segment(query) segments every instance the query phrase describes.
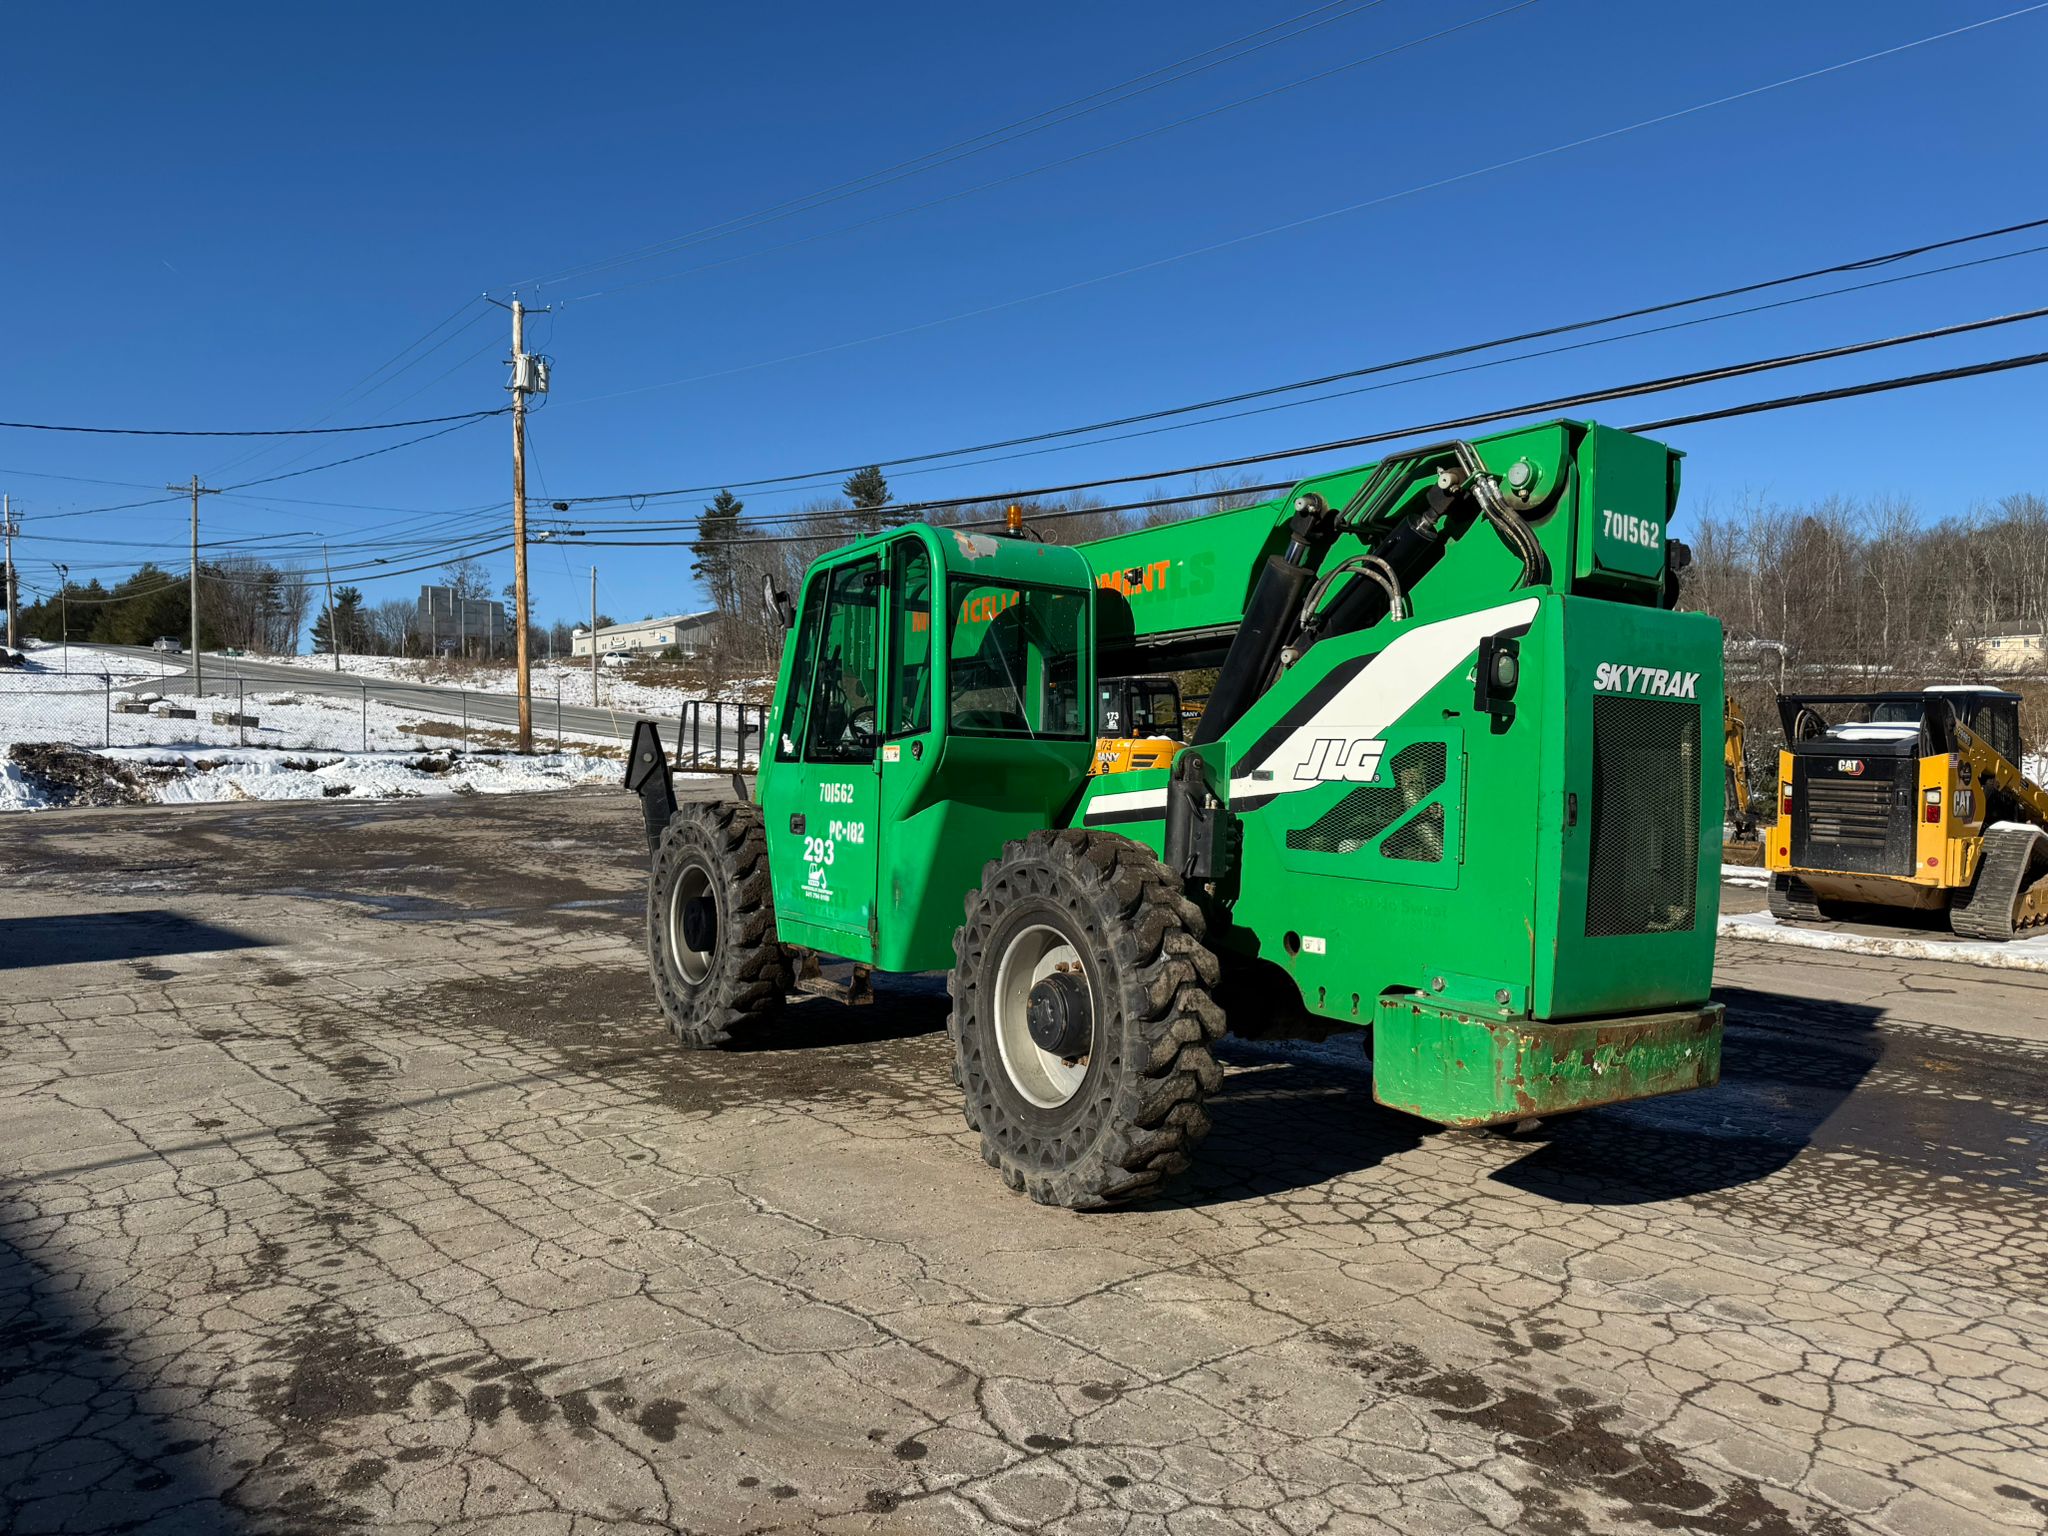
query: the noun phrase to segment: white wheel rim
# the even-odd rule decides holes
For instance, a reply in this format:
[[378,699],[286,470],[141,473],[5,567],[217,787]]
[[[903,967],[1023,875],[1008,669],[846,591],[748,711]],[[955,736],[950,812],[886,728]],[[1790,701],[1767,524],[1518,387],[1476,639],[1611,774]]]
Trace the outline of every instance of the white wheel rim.
[[1056,928],[1035,924],[1013,935],[998,965],[993,1000],[995,1031],[999,1054],[1010,1083],[1032,1105],[1047,1109],[1059,1108],[1072,1099],[1087,1075],[1089,1059],[1086,1054],[1068,1061],[1038,1047],[1029,1032],[1029,996],[1035,984],[1060,970],[1087,977],[1079,953]]
[[684,938],[683,911],[688,902],[699,897],[709,897],[712,889],[709,873],[700,864],[691,864],[682,871],[672,889],[668,915],[669,948],[676,967],[684,980],[691,985],[699,985],[707,978],[711,967],[712,951],[691,949]]

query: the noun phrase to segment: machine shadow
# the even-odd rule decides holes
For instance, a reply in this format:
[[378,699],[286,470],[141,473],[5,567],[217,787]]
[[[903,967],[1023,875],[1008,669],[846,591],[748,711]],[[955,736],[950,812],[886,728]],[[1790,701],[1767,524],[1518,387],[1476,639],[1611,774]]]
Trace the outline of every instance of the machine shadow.
[[1280,1195],[1367,1171],[1386,1159],[1419,1146],[1437,1128],[1374,1102],[1362,1052],[1355,1062],[1321,1055],[1326,1048],[1228,1039],[1217,1054],[1230,1069],[1221,1091],[1209,1100],[1212,1130],[1195,1151],[1192,1166],[1150,1207],[1204,1207]]
[[136,959],[233,950],[264,946],[265,940],[165,910],[142,910],[121,912],[92,912],[32,917],[0,918],[0,971],[121,959]]
[[216,1430],[206,1422],[181,1422],[151,1402],[150,1377],[128,1357],[130,1341],[123,1331],[76,1309],[66,1286],[54,1282],[9,1238],[22,1213],[17,1209],[0,1218],[0,1466],[9,1470],[0,1483],[0,1530],[147,1530],[170,1536],[237,1536],[250,1526],[223,1502],[222,1487],[209,1473],[204,1452],[215,1444]]
[[1546,1122],[1530,1135],[1448,1131],[1374,1102],[1368,1070],[1309,1050],[1231,1040],[1218,1053],[1234,1069],[1210,1104],[1213,1131],[1196,1151],[1193,1166],[1153,1205],[1199,1207],[1283,1194],[1359,1173],[1437,1137],[1480,1137],[1510,1158],[1490,1179],[1564,1205],[1633,1205],[1702,1196],[1769,1178],[1806,1150],[1883,1055],[1879,1008],[1728,988],[1715,995],[1729,1007],[1721,1083],[1715,1089],[1567,1114]]
[[871,1003],[851,1005],[820,997],[793,995],[781,1014],[765,1025],[735,1029],[725,1051],[739,1054],[791,1052],[905,1040],[944,1032],[950,1007],[943,976],[892,975],[882,977]]
[[1494,1181],[1563,1203],[1598,1205],[1641,1204],[1708,1194],[1760,1181],[1778,1172],[1804,1152],[1884,1055],[1880,1007],[1783,996],[1744,988],[1719,988],[1714,995],[1728,1007],[1721,1082],[1713,1089],[1564,1116],[1541,1126],[1534,1151],[1492,1175]]

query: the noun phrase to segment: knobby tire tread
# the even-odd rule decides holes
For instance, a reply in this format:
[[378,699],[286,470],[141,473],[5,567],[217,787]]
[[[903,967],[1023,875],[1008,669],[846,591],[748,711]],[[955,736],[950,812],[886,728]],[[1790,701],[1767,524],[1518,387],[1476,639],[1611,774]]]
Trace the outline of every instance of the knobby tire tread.
[[[777,939],[765,827],[759,807],[745,802],[697,802],[678,807],[665,828],[654,857],[647,902],[647,952],[654,989],[671,1033],[686,1048],[713,1048],[728,1043],[735,1028],[764,1021],[781,1010],[795,978],[789,956]],[[710,970],[703,982],[692,986],[673,973],[667,963],[667,912],[673,885],[694,858],[703,862],[721,899],[721,918]]]
[[[1225,1032],[1224,1014],[1212,996],[1221,968],[1204,941],[1205,920],[1176,877],[1145,847],[1114,833],[1081,829],[1042,830],[1005,846],[1002,857],[985,865],[981,886],[966,897],[964,922],[955,933],[948,1027],[967,1125],[981,1134],[983,1157],[1011,1186],[1042,1204],[1094,1210],[1150,1195],[1188,1166],[1191,1151],[1210,1128],[1204,1101],[1222,1079],[1210,1045]],[[989,945],[999,922],[1020,901],[1049,901],[1064,910],[1092,946],[1114,1015],[1107,1022],[1113,1062],[1082,1088],[1089,1098],[1079,1126],[1045,1133],[1013,1112],[996,1090],[993,1076],[1004,1073],[990,1017],[996,957]]]

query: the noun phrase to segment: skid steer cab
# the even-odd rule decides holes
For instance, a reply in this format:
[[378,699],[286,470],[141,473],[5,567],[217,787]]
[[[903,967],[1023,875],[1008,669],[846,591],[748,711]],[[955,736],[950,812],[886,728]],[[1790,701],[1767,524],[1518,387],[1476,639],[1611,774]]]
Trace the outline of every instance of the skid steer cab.
[[1958,936],[1999,942],[2048,925],[2048,793],[2022,770],[2018,694],[1985,686],[1957,685],[1912,692],[1782,696],[1778,703],[1786,742],[1779,755],[1777,822],[1764,839],[1772,914],[1781,922],[1816,921],[1850,905],[1945,913]]
[[[653,727],[636,735],[626,783],[641,795],[654,856],[646,911],[649,970],[668,1024],[682,1044],[709,1048],[772,1023],[792,990],[825,990],[820,961],[851,962],[841,996],[861,1001],[871,972],[948,972],[954,1073],[985,1156],[1011,1186],[1042,1202],[1092,1208],[1155,1193],[1190,1161],[1221,1075],[1211,1049],[1224,1032],[1370,1030],[1375,1097],[1401,1111],[1464,1127],[1515,1122],[1715,1083],[1722,1012],[1709,998],[1718,891],[1720,774],[1708,708],[1722,700],[1718,625],[1671,609],[1684,548],[1665,536],[1677,489],[1677,456],[1656,442],[1581,423],[1559,422],[1472,442],[1450,441],[1305,482],[1280,500],[1068,547],[1011,534],[906,525],[816,561],[795,600],[768,592],[788,634],[753,798],[678,805]],[[1214,668],[1215,684],[1186,741],[1172,676]]]

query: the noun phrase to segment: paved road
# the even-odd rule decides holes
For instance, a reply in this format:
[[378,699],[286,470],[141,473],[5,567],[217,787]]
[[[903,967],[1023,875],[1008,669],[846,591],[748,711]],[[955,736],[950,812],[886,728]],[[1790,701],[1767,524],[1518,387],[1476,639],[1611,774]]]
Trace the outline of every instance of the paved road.
[[[238,679],[270,686],[290,686],[294,691],[360,698],[366,690],[372,700],[410,710],[507,728],[517,728],[517,700],[510,694],[385,679],[208,654],[201,659],[202,686],[213,689],[222,679]],[[573,735],[629,739],[636,721],[649,717],[635,711],[565,704],[558,709],[552,696],[536,694],[533,703],[533,724],[537,735],[550,736],[558,729]],[[72,647],[74,668],[82,654],[164,671],[171,676],[189,676],[191,657],[139,647]],[[737,731],[727,731],[719,738],[727,755],[737,749]],[[664,716],[657,721],[673,749],[675,720]],[[714,732],[708,719],[700,733],[707,755]],[[758,752],[758,742],[748,741],[749,760]]]
[[1095,1218],[1034,1207],[1001,1189],[960,1122],[935,981],[889,979],[872,1009],[805,1002],[776,1031],[715,1054],[676,1051],[660,1032],[637,951],[638,812],[615,791],[438,803],[251,805],[14,816],[0,836],[0,1530],[600,1532],[1519,1533],[1696,1532],[1730,1536],[2039,1532],[2048,1513],[2048,978],[1729,945],[1718,983],[1730,1009],[1726,1082],[1713,1092],[1561,1119],[1528,1140],[1442,1133],[1373,1106],[1358,1045],[1235,1047],[1198,1168],[1162,1202]]

